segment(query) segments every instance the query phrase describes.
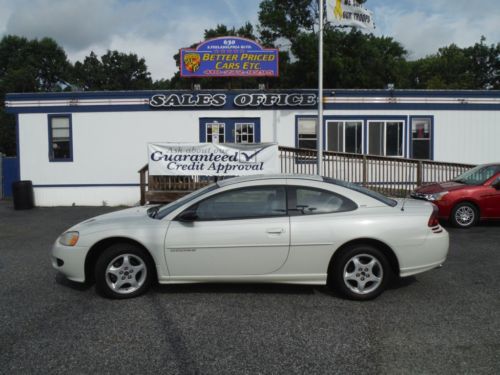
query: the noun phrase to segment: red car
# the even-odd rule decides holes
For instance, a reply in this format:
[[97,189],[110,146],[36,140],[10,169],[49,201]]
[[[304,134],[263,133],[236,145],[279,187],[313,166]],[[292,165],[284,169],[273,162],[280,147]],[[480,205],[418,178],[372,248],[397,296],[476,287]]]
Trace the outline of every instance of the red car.
[[496,164],[491,164],[481,165],[474,168],[457,177],[452,181],[441,183],[421,186],[411,193],[412,198],[423,199],[434,203],[439,209],[439,218],[449,220],[454,225],[461,228],[469,228],[476,224],[479,220],[488,219],[500,219],[500,163]]

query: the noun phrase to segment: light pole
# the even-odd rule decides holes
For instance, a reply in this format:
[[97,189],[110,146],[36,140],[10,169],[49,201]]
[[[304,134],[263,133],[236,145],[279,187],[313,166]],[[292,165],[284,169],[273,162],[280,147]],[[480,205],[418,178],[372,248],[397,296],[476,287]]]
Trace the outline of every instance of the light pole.
[[323,168],[323,99],[323,33],[324,23],[323,19],[324,7],[324,0],[319,0],[319,53],[318,60],[319,58],[318,79],[318,110],[317,133],[317,174],[322,176]]

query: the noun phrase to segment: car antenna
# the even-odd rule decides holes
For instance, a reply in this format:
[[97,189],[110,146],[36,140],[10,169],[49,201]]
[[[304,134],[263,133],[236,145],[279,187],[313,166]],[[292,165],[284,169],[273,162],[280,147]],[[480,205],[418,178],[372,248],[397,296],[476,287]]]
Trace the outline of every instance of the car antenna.
[[401,211],[404,211],[405,204],[409,197],[409,195],[406,195],[406,196],[403,201],[401,208]]
[[[401,207],[401,211],[404,211],[406,201],[407,201],[410,196],[410,194],[406,194],[405,198],[404,199]],[[408,184],[410,181],[410,173],[411,169],[408,170],[407,180]]]

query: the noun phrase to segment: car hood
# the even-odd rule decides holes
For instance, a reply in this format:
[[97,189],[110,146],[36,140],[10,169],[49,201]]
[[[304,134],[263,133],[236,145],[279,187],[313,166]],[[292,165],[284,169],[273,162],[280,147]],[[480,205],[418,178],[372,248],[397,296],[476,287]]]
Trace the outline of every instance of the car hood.
[[420,187],[415,190],[416,192],[426,194],[432,194],[447,191],[452,191],[461,189],[467,186],[461,183],[450,181],[448,182],[438,183],[426,185],[424,185]]
[[72,227],[70,230],[86,230],[90,231],[97,230],[101,227],[118,226],[130,223],[136,223],[148,220],[152,220],[147,214],[147,210],[152,206],[142,206],[140,207],[135,207],[117,211],[97,216],[82,222]]

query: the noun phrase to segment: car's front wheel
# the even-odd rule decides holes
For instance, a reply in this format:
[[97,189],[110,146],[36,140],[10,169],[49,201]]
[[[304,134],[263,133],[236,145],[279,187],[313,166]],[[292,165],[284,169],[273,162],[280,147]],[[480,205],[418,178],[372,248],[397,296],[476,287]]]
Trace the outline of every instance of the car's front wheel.
[[348,298],[356,300],[367,300],[375,298],[383,292],[391,275],[391,270],[390,265],[385,255],[378,249],[372,246],[360,244],[352,246],[343,250],[339,257],[333,265],[332,274],[332,286],[340,293]]
[[146,251],[140,247],[132,244],[124,243],[118,243],[109,247],[101,254],[96,263],[95,270],[96,289],[102,295],[106,297],[120,299],[136,297],[146,292],[150,286],[153,274],[154,265]]
[[479,217],[477,208],[472,204],[467,202],[458,203],[454,208],[452,212],[451,219],[452,224],[456,227],[465,229],[469,228],[473,226],[477,223]]

